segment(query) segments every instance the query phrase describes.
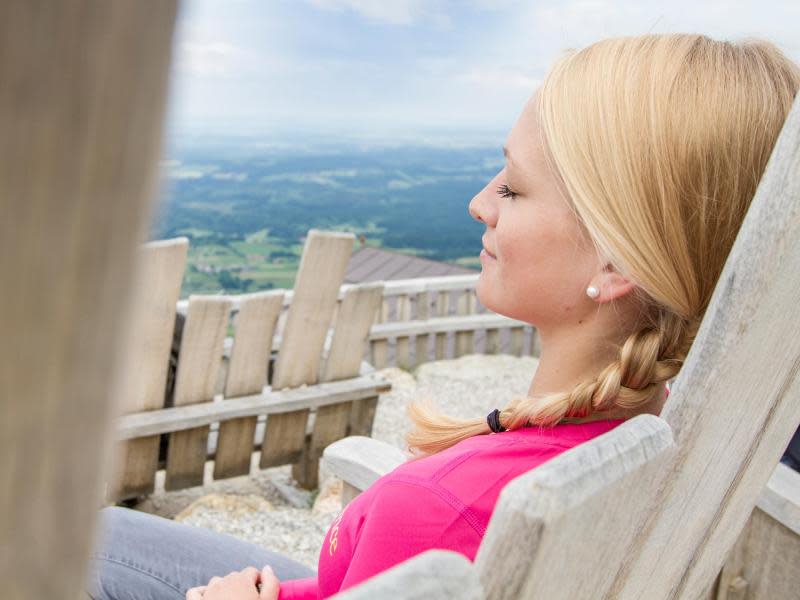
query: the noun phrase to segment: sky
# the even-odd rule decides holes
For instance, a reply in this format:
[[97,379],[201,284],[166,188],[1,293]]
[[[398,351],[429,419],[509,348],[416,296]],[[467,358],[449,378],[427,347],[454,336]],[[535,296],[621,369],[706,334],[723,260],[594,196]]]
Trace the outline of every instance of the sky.
[[522,0],[182,0],[175,38],[167,122],[168,137],[195,136],[352,136],[405,139],[428,135],[491,137],[508,131],[554,59],[566,48],[579,48],[605,37],[682,31],[706,34],[716,39],[765,38],[777,44],[790,57],[800,62],[800,0],[723,1],[577,0],[546,1]]

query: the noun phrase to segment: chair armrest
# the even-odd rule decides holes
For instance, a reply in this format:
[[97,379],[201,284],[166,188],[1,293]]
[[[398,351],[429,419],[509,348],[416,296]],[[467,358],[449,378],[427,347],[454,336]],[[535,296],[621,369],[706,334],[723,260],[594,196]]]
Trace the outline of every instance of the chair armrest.
[[488,597],[484,591],[477,568],[467,557],[455,551],[439,549],[431,549],[404,561],[332,597],[331,600],[371,600],[375,598],[391,598],[397,600],[443,599],[452,600],[482,600]]
[[779,462],[769,481],[758,497],[756,506],[796,534],[800,536],[800,473]]
[[325,448],[322,455],[326,468],[333,474],[342,479],[344,483],[354,488],[359,492],[365,490],[377,479],[393,470],[409,458],[402,450],[390,444],[365,436],[350,436],[332,443]]

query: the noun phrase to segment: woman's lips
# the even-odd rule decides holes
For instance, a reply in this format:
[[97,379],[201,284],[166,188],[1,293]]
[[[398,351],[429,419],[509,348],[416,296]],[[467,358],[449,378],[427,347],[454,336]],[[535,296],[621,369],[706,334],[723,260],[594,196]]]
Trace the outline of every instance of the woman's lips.
[[480,255],[481,259],[485,258],[489,260],[496,260],[496,257],[490,253],[489,252],[489,251],[484,248],[481,252]]

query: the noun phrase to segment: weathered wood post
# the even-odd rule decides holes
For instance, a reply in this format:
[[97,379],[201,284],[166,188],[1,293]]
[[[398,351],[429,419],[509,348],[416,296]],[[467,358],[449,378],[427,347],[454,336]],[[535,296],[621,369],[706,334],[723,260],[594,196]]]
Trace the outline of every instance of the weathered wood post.
[[87,560],[103,492],[101,483],[112,469],[112,424],[125,340],[130,330],[129,309],[137,246],[143,241],[154,195],[176,7],[175,0],[5,0],[0,6],[0,206],[0,353],[0,578],[6,598],[77,598],[84,582]]

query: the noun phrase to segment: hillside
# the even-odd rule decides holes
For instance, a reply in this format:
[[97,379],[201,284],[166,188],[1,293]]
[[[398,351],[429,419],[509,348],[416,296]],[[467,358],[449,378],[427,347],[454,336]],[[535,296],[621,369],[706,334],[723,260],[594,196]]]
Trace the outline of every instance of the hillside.
[[241,292],[292,286],[306,232],[311,228],[346,231],[365,235],[367,244],[477,268],[483,227],[467,214],[468,202],[502,166],[502,155],[497,147],[440,148],[421,146],[375,147],[350,144],[286,147],[231,142],[177,147],[163,163],[164,195],[151,235],[154,239],[185,235],[191,239],[190,259],[181,296],[196,292]]

